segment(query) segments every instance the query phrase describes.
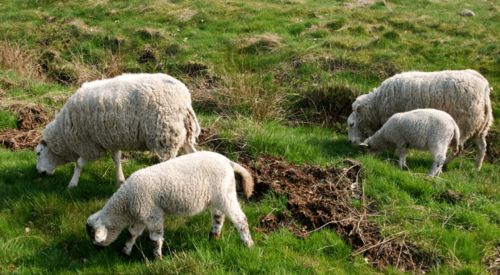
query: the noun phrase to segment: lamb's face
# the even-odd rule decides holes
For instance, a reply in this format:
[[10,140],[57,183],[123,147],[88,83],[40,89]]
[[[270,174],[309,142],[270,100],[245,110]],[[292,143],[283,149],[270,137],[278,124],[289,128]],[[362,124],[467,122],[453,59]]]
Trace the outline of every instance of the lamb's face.
[[45,173],[49,175],[53,175],[56,168],[62,161],[47,147],[45,142],[43,141],[35,147],[35,151],[37,158],[37,163],[36,168],[39,174],[40,173]]
[[99,216],[99,211],[89,217],[87,221],[86,228],[87,233],[93,244],[95,248],[102,248],[108,246],[117,239],[121,230],[105,224]]
[[357,146],[362,143],[362,141],[368,136],[364,136],[362,131],[360,129],[360,122],[358,118],[357,112],[352,112],[348,118],[347,120],[348,128],[348,138],[350,143],[356,146]]

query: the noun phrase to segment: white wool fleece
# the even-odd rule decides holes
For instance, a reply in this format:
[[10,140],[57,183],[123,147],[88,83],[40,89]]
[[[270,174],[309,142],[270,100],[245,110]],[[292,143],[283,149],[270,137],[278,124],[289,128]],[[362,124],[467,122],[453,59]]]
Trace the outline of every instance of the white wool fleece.
[[[191,95],[184,84],[172,77],[164,74],[125,74],[114,78],[95,81],[83,84],[81,88],[69,98],[54,120],[47,125],[43,132],[43,144],[58,160],[58,164],[74,161],[81,159],[82,167],[86,162],[98,159],[108,152],[115,152],[119,163],[119,150],[149,150],[157,154],[160,159],[166,160],[176,156],[179,149],[184,146],[194,151],[195,140],[200,131],[199,125],[191,105]],[[76,176],[76,182],[72,181],[73,186],[79,180]]]
[[[247,170],[218,153],[208,152],[197,152],[175,158],[165,162],[142,169],[132,174],[108,201],[100,211],[89,217],[87,225],[94,234],[89,233],[95,245],[106,246],[115,240],[122,229],[128,225],[131,236],[124,249],[125,254],[129,254],[136,239],[142,232],[145,227],[149,230],[151,240],[156,241],[155,256],[161,256],[161,245],[163,238],[163,215],[194,215],[208,208],[212,211],[213,225],[211,233],[211,237],[218,237],[226,214],[238,230],[241,238],[248,247],[252,246],[253,242],[250,235],[246,217],[242,211],[237,199],[235,181],[235,173],[242,175],[242,187],[248,198],[253,190],[253,179]],[[106,231],[105,238],[96,239],[95,232]]]
[[435,72],[407,72],[396,75],[386,80],[377,88],[369,94],[359,96],[352,105],[353,111],[348,119],[349,139],[353,144],[358,144],[381,127],[395,113],[408,111],[420,108],[431,108],[444,111],[451,115],[459,127],[461,138],[461,144],[473,136],[479,149],[476,164],[480,169],[486,150],[486,142],[485,138],[493,121],[490,94],[491,87],[486,79],[480,74],[473,70],[453,70]]
[[443,111],[432,109],[417,109],[412,111],[401,113],[397,113],[390,117],[384,125],[372,136],[365,140],[362,145],[367,147],[372,150],[379,151],[386,149],[398,149],[400,156],[399,166],[403,169],[407,168],[406,161],[406,153],[408,149],[417,149],[430,151],[434,158],[434,163],[428,175],[435,176],[439,174],[446,159],[447,150],[451,142],[455,155],[460,151],[460,132],[458,126],[450,115]]

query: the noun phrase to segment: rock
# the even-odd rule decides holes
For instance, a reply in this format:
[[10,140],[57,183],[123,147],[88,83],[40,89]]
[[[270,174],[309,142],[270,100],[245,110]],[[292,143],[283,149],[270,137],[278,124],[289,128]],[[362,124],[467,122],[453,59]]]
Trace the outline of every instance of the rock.
[[466,16],[468,17],[475,16],[475,14],[472,10],[466,9],[462,9],[459,13],[460,16]]

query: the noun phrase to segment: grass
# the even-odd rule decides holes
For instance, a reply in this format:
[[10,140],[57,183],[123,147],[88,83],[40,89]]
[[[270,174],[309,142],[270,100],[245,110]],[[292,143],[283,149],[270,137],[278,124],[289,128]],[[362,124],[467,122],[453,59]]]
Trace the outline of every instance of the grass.
[[[70,1],[8,1],[0,6],[2,41],[0,47],[0,129],[15,128],[17,117],[8,108],[11,103],[34,102],[55,110],[82,82],[129,72],[166,72],[184,81],[193,93],[194,105],[203,126],[215,129],[228,144],[237,144],[253,155],[269,154],[283,157],[290,162],[339,165],[344,158],[351,158],[363,163],[363,182],[369,202],[377,214],[371,217],[386,237],[401,232],[403,237],[437,255],[442,261],[429,271],[436,274],[485,274],[489,263],[500,243],[500,173],[498,162],[487,162],[479,173],[474,168],[474,154],[470,151],[452,162],[441,177],[433,180],[425,176],[432,162],[427,152],[412,152],[408,158],[409,172],[398,170],[394,153],[369,155],[352,148],[347,141],[344,123],[355,95],[367,92],[395,73],[408,70],[477,69],[493,86],[494,131],[500,133],[500,102],[498,90],[500,86],[500,6],[493,1],[375,1],[371,5],[359,6],[357,1],[219,1]],[[243,202],[256,244],[255,249],[245,250],[230,222],[224,227],[222,240],[208,242],[209,215],[205,213],[195,217],[174,217],[166,219],[164,260],[151,261],[150,247],[146,237],[140,239],[138,248],[128,260],[117,253],[124,241],[124,235],[108,249],[96,253],[86,237],[84,223],[87,217],[102,206],[115,190],[112,160],[104,158],[86,167],[77,188],[69,191],[65,188],[72,174],[72,164],[59,168],[53,177],[41,178],[36,175],[34,154],[30,151],[11,151],[0,147],[0,273],[185,273],[337,273],[341,274],[402,273],[392,267],[382,271],[367,264],[361,256],[349,257],[353,249],[330,229],[320,230],[303,241],[284,229],[269,234],[255,231],[260,216],[284,209],[287,203],[285,198],[269,193],[260,202]],[[126,176],[152,163],[146,154],[133,154],[124,164]],[[462,194],[462,199],[452,203],[441,198],[447,189]],[[475,17],[462,17],[457,14],[464,7],[476,12]],[[239,147],[228,154],[237,159]],[[498,152],[499,144],[489,143]]]

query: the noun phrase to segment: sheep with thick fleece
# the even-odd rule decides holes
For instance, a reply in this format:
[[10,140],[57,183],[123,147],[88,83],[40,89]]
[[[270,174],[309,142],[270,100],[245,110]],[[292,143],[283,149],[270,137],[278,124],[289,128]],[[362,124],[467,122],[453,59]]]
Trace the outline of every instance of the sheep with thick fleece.
[[460,70],[456,71],[422,72],[409,72],[398,74],[386,80],[371,93],[359,96],[352,105],[353,111],[347,119],[349,141],[357,146],[365,139],[376,131],[395,113],[408,111],[420,108],[431,108],[444,111],[451,115],[459,127],[462,144],[471,137],[475,137],[475,141],[479,149],[476,162],[478,169],[480,169],[486,152],[486,136],[493,121],[490,94],[491,87],[486,79],[480,74],[473,70]]
[[53,174],[57,166],[70,162],[77,161],[73,176],[68,187],[73,187],[77,185],[80,174],[85,163],[98,159],[108,152],[112,152],[115,165],[117,182],[121,183],[125,180],[120,162],[121,150],[149,150],[153,152],[162,160],[166,160],[176,156],[181,147],[187,152],[195,152],[195,140],[201,131],[191,104],[191,96],[189,91],[183,83],[168,75],[162,74],[124,74],[114,78],[84,83],[80,89],[68,99],[62,109],[56,115],[54,120],[47,125],[43,132],[42,142],[35,149],[37,156],[37,169],[39,173]]
[[445,112],[434,109],[417,109],[407,112],[393,114],[387,121],[374,135],[366,139],[360,146],[366,147],[371,150],[378,151],[397,148],[399,155],[399,165],[401,169],[407,169],[406,160],[406,155],[407,149],[426,149],[430,151],[434,158],[434,162],[428,176],[434,176],[439,175],[445,162],[448,148],[451,142],[455,156],[460,150],[460,131],[458,126],[450,115]]
[[123,249],[124,254],[130,255],[133,246],[137,237],[141,235],[144,229],[148,229],[150,238],[154,243],[154,257],[161,257],[161,249],[163,241],[163,216],[167,214],[192,216],[208,208],[212,211],[213,225],[209,236],[219,238],[226,214],[237,229],[243,242],[249,247],[253,246],[253,241],[250,234],[246,216],[242,211],[237,199],[235,173],[239,174],[242,178],[242,188],[246,196],[250,197],[253,191],[253,180],[251,174],[244,168],[238,164],[217,153],[202,151],[181,156],[143,169],[133,173],[108,201],[101,210],[91,215],[87,221],[87,232],[94,246],[101,247],[107,246],[117,239],[118,235],[125,227],[129,226],[129,238]]

